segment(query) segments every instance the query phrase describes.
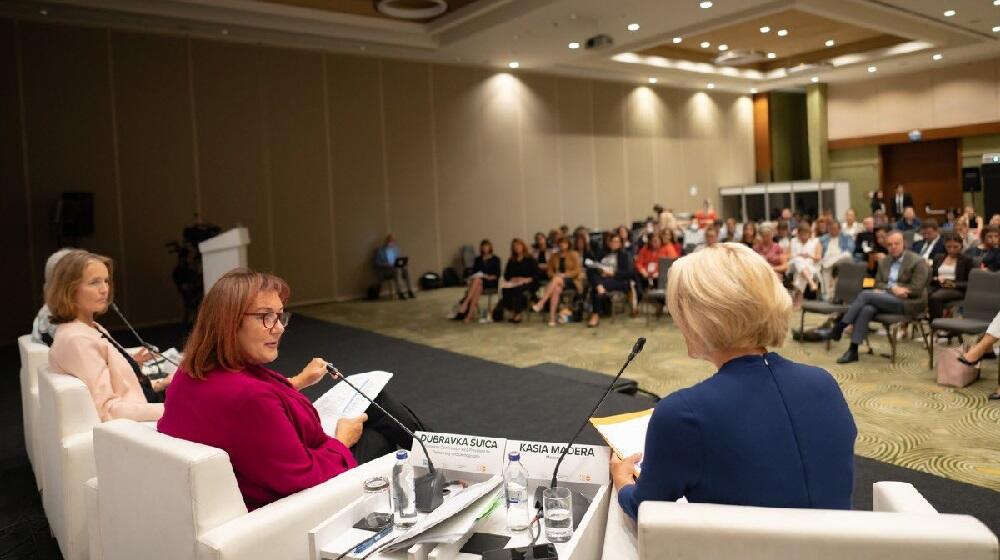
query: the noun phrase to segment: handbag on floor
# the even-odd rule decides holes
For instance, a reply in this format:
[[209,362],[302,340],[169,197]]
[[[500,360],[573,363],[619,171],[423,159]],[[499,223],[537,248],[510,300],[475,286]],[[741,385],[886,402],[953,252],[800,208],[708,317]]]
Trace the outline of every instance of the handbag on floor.
[[942,348],[937,366],[937,383],[943,385],[960,388],[968,386],[978,380],[980,375],[980,371],[978,367],[972,367],[962,363],[958,359],[964,352],[964,348],[961,346],[955,347]]

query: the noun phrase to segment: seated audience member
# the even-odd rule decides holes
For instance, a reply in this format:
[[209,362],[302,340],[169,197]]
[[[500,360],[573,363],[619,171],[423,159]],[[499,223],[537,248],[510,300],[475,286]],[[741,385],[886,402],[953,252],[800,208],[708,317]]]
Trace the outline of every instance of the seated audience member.
[[934,256],[931,277],[930,291],[928,299],[928,307],[931,320],[943,317],[943,313],[947,303],[964,299],[970,272],[973,266],[972,259],[962,254],[962,241],[955,233],[949,233],[944,236],[943,244],[947,252]]
[[667,258],[679,258],[683,253],[683,249],[681,245],[677,240],[676,232],[666,229],[661,232],[661,239]]
[[578,231],[574,234],[573,241],[573,250],[577,252],[580,256],[582,263],[588,260],[596,261],[597,259],[591,249],[589,234],[585,231]]
[[814,221],[813,226],[813,237],[817,239],[817,240],[828,233],[829,220],[821,216]]
[[884,193],[880,188],[869,192],[870,209],[873,216],[879,213],[885,214],[887,210]]
[[867,259],[868,267],[866,271],[867,276],[874,277],[878,268],[878,263],[888,255],[887,241],[890,231],[887,226],[876,227],[875,234],[875,245],[867,255]]
[[[53,341],[56,329],[56,325],[52,324],[50,318],[50,312],[47,304],[43,303],[32,323],[31,341],[37,343],[44,344],[50,347]],[[55,268],[61,258],[73,250],[69,248],[64,248],[55,252],[49,256],[46,262],[44,270],[43,298],[44,300],[44,291],[51,279]]]
[[740,237],[739,242],[750,248],[754,248],[757,242],[758,233],[756,224],[750,221],[748,221],[743,225],[741,239]]
[[835,282],[834,271],[841,262],[853,260],[854,241],[852,236],[841,230],[841,224],[835,220],[830,220],[828,227],[828,233],[819,239],[822,249],[822,259],[820,265],[821,282],[824,301],[831,301],[834,295]]
[[[621,508],[634,519],[643,501],[674,501],[683,496],[690,502],[765,507],[851,509],[854,480],[854,443],[858,430],[837,382],[824,369],[789,361],[768,349],[781,346],[788,332],[791,302],[779,279],[751,249],[735,244],[724,244],[678,260],[671,269],[667,289],[668,307],[683,336],[690,357],[710,362],[719,370],[705,381],[667,396],[657,404],[649,422],[643,454],[611,461],[610,470]],[[635,466],[642,459],[642,474],[635,480]]]
[[113,265],[111,259],[81,250],[74,250],[67,253],[60,259],[46,288],[46,301],[51,313],[51,322],[58,326],[49,355],[49,364],[52,371],[72,375],[83,381],[91,395],[101,421],[123,418],[139,421],[157,420],[163,413],[162,394],[174,376],[152,382],[142,373],[140,364],[152,358],[145,348],[132,356],[95,320],[95,316],[106,312],[113,299]]
[[551,252],[548,242],[548,238],[543,233],[539,232],[535,234],[533,244],[530,253],[536,261],[538,270],[538,279],[546,277],[547,265],[547,260]]
[[788,221],[782,220],[776,224],[775,241],[786,255],[787,255],[790,249],[791,234],[790,229],[790,225]]
[[548,274],[549,282],[545,287],[542,297],[532,307],[535,312],[542,312],[547,302],[549,306],[549,326],[556,326],[556,316],[558,312],[561,294],[569,284],[578,294],[582,294],[582,284],[583,274],[582,262],[580,254],[571,248],[569,239],[561,237],[558,241],[558,252],[554,252],[549,261]]
[[794,290],[793,306],[797,309],[801,303],[807,288],[814,292],[818,290],[817,281],[822,253],[822,247],[817,239],[811,235],[811,228],[808,222],[801,221],[798,225],[796,237],[791,240],[789,247],[789,272],[792,276],[792,283]]
[[874,212],[872,216],[874,220],[875,227],[878,228],[885,227],[891,230],[895,222],[890,221],[888,214],[881,210],[877,210],[879,211]]
[[863,231],[866,230],[862,223],[857,221],[855,211],[852,209],[848,209],[845,213],[845,218],[842,224],[842,232],[847,234],[854,238]]
[[638,251],[638,247],[637,243],[633,243],[631,232],[625,225],[622,225],[617,228],[616,232],[622,241],[622,250],[634,258]]
[[959,236],[963,243],[963,252],[976,247],[979,245],[979,239],[977,235],[970,230],[967,219],[963,215],[962,217],[957,218],[953,230],[954,233]]
[[738,226],[736,219],[732,217],[730,217],[725,220],[724,224],[720,229],[719,239],[723,242],[739,242],[741,232]]
[[874,219],[870,217],[866,217],[862,222],[862,230],[854,236],[854,250],[853,255],[855,261],[867,261],[867,255],[875,248],[875,232]]
[[911,207],[906,207],[901,218],[895,223],[895,228],[900,231],[918,231],[921,227],[921,220],[917,217],[913,208]]
[[982,229],[982,245],[969,249],[965,253],[968,257],[980,259],[981,267],[993,271],[1000,271],[1000,229],[991,226],[987,226]]
[[693,252],[705,245],[706,238],[705,233],[706,229],[701,229],[696,221],[692,221],[688,227],[684,234],[684,252],[687,253]]
[[704,229],[714,224],[718,218],[715,210],[707,198],[703,202],[702,208],[695,212],[693,216],[693,221],[698,224],[699,229]]
[[981,226],[980,221],[973,206],[966,206],[964,210],[963,215],[968,226],[972,230],[978,230]]
[[512,313],[510,321],[514,323],[520,323],[529,298],[534,294],[538,287],[538,264],[534,257],[529,253],[523,240],[516,238],[511,243],[511,254],[504,271],[504,281],[501,285],[502,291],[501,303],[506,310]]
[[[224,450],[228,455],[247,508],[252,510],[323,482],[359,465],[400,448],[410,449],[412,438],[374,406],[357,418],[339,419],[332,437],[324,432],[318,413],[301,390],[325,378],[327,362],[313,358],[299,374],[289,379],[265,366],[278,358],[278,348],[291,314],[283,309],[289,295],[289,286],[278,277],[245,269],[234,269],[218,280],[205,296],[184,351],[184,359],[171,386],[164,414],[156,426],[160,433]],[[414,430],[423,429],[414,417],[383,390],[375,401]]]
[[958,210],[955,208],[947,208],[944,221],[940,225],[940,229],[944,232],[953,230],[955,225],[955,221],[958,216]]
[[836,362],[843,364],[859,361],[858,349],[868,332],[868,325],[877,313],[904,314],[908,311],[914,311],[923,306],[926,285],[930,269],[926,262],[915,253],[906,249],[902,233],[894,230],[887,238],[888,256],[880,261],[875,279],[875,290],[864,290],[852,303],[848,311],[838,319],[830,334],[831,339],[839,341],[847,325],[853,325],[850,347]]
[[602,298],[613,292],[621,292],[631,296],[633,315],[637,314],[638,308],[637,300],[633,287],[635,275],[633,260],[629,254],[623,250],[621,239],[617,233],[613,233],[609,239],[609,251],[601,260],[598,266],[587,268],[588,281],[591,287],[591,296],[592,312],[588,322],[588,327],[597,327],[600,320],[599,312],[601,308]]
[[784,222],[791,228],[797,227],[797,221],[790,208],[783,208],[781,211],[780,216],[778,220],[780,222]]
[[[1000,341],[1000,313],[998,313],[992,321],[983,337],[958,360],[971,367],[978,366],[984,355],[993,351],[994,346]],[[988,400],[993,401],[1000,401],[1000,383],[999,382],[996,390],[988,396]]]
[[638,254],[635,261],[636,272],[638,276],[637,280],[641,290],[656,288],[659,271],[659,258],[671,258],[672,250],[664,245],[660,236],[655,235],[650,237],[649,244],[641,249]]
[[988,223],[989,226],[1000,228],[1000,213],[996,214],[993,214],[990,219]]
[[[407,297],[416,298],[411,286],[407,266],[397,266],[397,261],[403,255],[393,235],[389,234],[382,245],[376,250],[375,263],[376,272],[380,281],[391,279],[394,283],[397,295],[401,300]],[[406,291],[404,292],[400,283],[400,277],[405,281]]]
[[929,218],[921,224],[921,231],[922,239],[913,244],[912,250],[926,260],[931,261],[938,255],[944,254],[945,250],[944,244],[940,236],[937,222],[934,218]]
[[454,318],[461,318],[468,324],[477,314],[479,298],[485,290],[495,290],[498,286],[498,281],[501,271],[501,261],[493,252],[492,243],[487,239],[482,239],[480,246],[480,255],[475,258],[472,270],[473,274],[468,281],[469,286],[465,297],[458,307],[458,312]]
[[704,240],[703,244],[696,248],[696,252],[706,248],[715,246],[719,241],[719,229],[714,226],[704,228]]
[[774,230],[769,226],[761,226],[760,233],[757,245],[754,247],[755,251],[765,259],[777,275],[782,279],[788,268],[788,261],[787,256],[780,246],[774,240]]

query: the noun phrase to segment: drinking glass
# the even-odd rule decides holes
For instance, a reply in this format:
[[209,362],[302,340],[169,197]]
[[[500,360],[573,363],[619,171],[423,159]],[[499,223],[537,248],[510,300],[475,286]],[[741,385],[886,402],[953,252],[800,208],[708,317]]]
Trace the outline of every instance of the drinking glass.
[[569,541],[573,535],[572,499],[569,489],[564,487],[544,488],[543,495],[543,504],[545,528],[545,534],[548,541],[554,543],[563,543]]

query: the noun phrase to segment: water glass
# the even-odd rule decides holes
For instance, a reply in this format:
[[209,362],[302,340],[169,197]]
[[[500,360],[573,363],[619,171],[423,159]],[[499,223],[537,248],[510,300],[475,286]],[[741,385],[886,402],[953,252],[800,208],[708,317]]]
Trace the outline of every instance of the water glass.
[[366,529],[373,530],[378,530],[391,523],[393,517],[388,478],[381,476],[365,479],[363,496],[364,500],[364,509],[367,513],[363,521]]
[[555,487],[543,489],[543,503],[545,530],[546,539],[552,543],[563,543],[569,541],[573,535],[572,498],[569,489],[564,487]]

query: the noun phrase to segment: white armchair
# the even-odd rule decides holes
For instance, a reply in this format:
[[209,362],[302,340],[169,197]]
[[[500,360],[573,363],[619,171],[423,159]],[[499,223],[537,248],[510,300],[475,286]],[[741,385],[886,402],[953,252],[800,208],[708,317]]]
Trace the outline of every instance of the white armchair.
[[48,365],[48,346],[32,341],[30,335],[25,335],[18,338],[18,345],[21,359],[20,380],[25,448],[32,467],[38,489],[43,488],[43,480],[37,438],[39,411],[38,382],[38,372],[40,368]]
[[998,538],[977,519],[967,515],[940,514],[909,484],[894,482],[879,482],[874,485],[874,512],[854,511],[767,508],[706,504],[682,504],[671,502],[645,502],[640,505],[638,528],[638,550],[640,559],[694,559],[787,560],[807,558],[811,560],[830,560],[846,558],[857,560],[996,560],[998,553]]
[[307,532],[359,497],[364,479],[375,475],[389,476],[394,460],[391,454],[347,472],[318,486],[297,493],[251,512],[244,505],[228,455],[219,449],[174,438],[157,432],[150,427],[128,420],[113,420],[93,430],[97,469],[97,502],[92,504],[91,517],[99,520],[99,529],[92,532],[101,542],[92,546],[106,560],[148,560],[301,559],[309,555]]
[[90,393],[83,382],[71,375],[52,372],[47,366],[40,369],[38,374],[39,418],[37,437],[44,484],[42,502],[51,529],[66,560],[87,560],[89,547],[84,483],[95,475],[92,430],[100,421]]

